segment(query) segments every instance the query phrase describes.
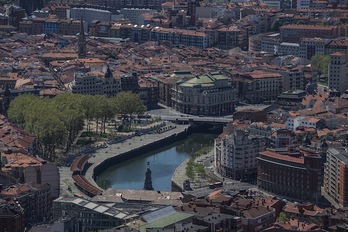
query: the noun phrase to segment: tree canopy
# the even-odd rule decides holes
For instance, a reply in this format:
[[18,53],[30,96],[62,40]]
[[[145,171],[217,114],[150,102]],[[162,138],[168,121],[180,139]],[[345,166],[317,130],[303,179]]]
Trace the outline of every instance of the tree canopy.
[[328,66],[330,62],[330,56],[326,55],[319,55],[315,54],[317,55],[312,56],[311,60],[313,65],[317,66],[321,74],[328,75]]
[[36,136],[37,145],[37,149],[43,157],[52,160],[56,160],[56,150],[59,148],[65,151],[69,149],[76,139],[86,123],[87,131],[90,131],[90,121],[96,120],[96,132],[105,133],[106,122],[117,114],[131,116],[132,114],[145,112],[146,108],[138,96],[131,92],[122,92],[111,98],[101,95],[81,95],[69,93],[64,93],[59,95],[52,99],[42,98],[32,95],[27,94],[21,95],[11,101],[8,113],[9,118],[15,123],[20,125],[25,128],[28,132]]

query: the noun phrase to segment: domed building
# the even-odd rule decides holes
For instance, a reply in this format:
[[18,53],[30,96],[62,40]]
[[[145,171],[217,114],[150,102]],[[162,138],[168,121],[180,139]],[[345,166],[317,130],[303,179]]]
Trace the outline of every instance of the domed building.
[[187,81],[177,83],[172,89],[172,103],[174,109],[182,113],[195,115],[214,116],[212,115],[218,116],[230,114],[234,112],[234,104],[237,99],[236,95],[237,91],[229,83],[229,78],[221,73],[219,72],[212,72],[201,76],[197,76]]

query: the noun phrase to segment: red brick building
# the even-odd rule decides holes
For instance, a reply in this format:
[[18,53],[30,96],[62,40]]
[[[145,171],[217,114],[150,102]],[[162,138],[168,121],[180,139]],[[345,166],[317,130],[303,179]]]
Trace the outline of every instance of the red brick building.
[[301,151],[294,153],[282,153],[274,151],[269,150],[259,153],[257,168],[257,184],[259,188],[272,193],[278,195],[292,199],[310,200],[315,201],[320,197],[320,188],[322,181],[321,157],[317,154],[313,153],[312,154]]

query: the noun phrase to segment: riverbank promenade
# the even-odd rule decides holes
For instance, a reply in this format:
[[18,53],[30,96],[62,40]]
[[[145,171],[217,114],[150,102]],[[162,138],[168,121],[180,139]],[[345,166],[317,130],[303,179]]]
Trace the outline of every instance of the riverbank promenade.
[[[110,158],[121,155],[130,151],[135,150],[147,145],[163,140],[172,136],[178,134],[185,132],[189,127],[189,125],[176,125],[176,127],[170,130],[161,133],[145,134],[138,136],[134,136],[123,141],[118,143],[108,145],[106,148],[102,148],[98,149],[88,161],[87,168],[85,175],[86,179],[93,185],[97,186],[93,178],[94,170],[99,164]],[[72,178],[72,173],[68,167],[60,167],[61,190],[61,194],[65,194],[69,186],[72,186],[74,182]]]

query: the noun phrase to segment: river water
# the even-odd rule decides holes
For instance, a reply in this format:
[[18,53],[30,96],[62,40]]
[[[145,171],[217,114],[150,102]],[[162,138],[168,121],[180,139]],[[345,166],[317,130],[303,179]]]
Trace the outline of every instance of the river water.
[[171,191],[171,179],[176,168],[194,152],[205,146],[212,146],[214,140],[217,136],[217,134],[202,133],[193,133],[184,139],[166,146],[144,154],[135,158],[110,167],[100,174],[97,178],[97,183],[101,188],[127,189],[138,190],[143,189],[144,185],[145,173],[147,166],[147,162],[149,162],[152,173],[152,184],[154,189],[160,191]]

